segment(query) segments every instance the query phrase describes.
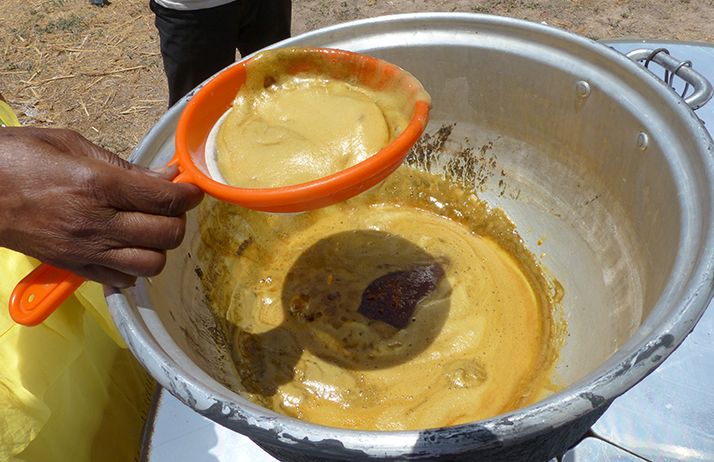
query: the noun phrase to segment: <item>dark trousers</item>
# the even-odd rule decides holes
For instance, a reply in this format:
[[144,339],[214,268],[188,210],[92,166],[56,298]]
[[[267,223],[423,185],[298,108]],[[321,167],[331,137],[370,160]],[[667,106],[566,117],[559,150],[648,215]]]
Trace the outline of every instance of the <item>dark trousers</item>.
[[199,84],[222,69],[234,62],[236,49],[244,56],[290,36],[291,16],[291,0],[240,0],[224,5],[212,8],[197,10],[174,10],[163,7],[150,0],[150,8],[155,14],[155,24],[159,32],[161,52],[169,89],[169,106],[171,106]]

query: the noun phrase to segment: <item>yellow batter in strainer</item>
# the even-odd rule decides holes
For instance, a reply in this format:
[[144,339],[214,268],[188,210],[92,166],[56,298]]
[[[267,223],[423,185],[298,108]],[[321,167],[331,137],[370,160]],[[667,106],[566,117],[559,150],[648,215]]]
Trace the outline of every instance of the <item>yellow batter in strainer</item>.
[[[304,183],[336,173],[363,161],[383,148],[400,135],[407,126],[412,115],[412,109],[408,103],[414,98],[405,94],[406,88],[394,87],[387,91],[375,90],[352,79],[332,78],[318,71],[293,75],[281,71],[285,60],[305,52],[299,49],[264,51],[249,62],[246,84],[241,87],[231,108],[218,124],[215,142],[217,172],[227,184],[245,188],[269,188]],[[422,98],[429,99],[422,91]]]

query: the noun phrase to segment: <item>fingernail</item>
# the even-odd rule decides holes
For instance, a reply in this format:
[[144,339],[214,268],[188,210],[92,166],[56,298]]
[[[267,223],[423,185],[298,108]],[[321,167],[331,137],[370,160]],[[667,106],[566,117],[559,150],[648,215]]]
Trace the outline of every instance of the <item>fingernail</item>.
[[154,170],[153,171],[163,178],[171,180],[178,175],[179,172],[178,167],[175,163],[170,165],[167,165]]

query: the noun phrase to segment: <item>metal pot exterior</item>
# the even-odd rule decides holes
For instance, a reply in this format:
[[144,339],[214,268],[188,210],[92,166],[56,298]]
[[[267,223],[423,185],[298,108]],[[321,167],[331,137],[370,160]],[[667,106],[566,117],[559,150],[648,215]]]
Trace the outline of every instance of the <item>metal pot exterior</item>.
[[[504,209],[515,222],[525,242],[566,289],[563,307],[570,334],[561,354],[557,372],[565,390],[527,408],[473,424],[416,432],[362,432],[323,427],[292,419],[261,408],[232,391],[241,389],[225,343],[196,282],[194,249],[199,239],[194,215],[190,215],[185,244],[169,254],[167,267],[159,277],[140,281],[135,288],[108,296],[113,316],[131,349],[158,382],[190,407],[222,425],[249,436],[268,451],[286,460],[547,460],[575,444],[612,401],[647,375],[688,335],[712,297],[713,258],[712,199],[714,172],[709,135],[686,105],[669,88],[623,55],[582,37],[540,25],[505,18],[462,14],[413,14],[372,19],[336,26],[296,37],[276,45],[336,47],[371,54],[404,67],[419,78],[433,97],[434,107],[428,133],[450,133],[439,148],[442,157],[432,168],[437,171],[455,156],[474,156],[470,177],[479,196]],[[173,132],[185,100],[168,112],[135,150],[134,162],[159,167],[173,154]]]

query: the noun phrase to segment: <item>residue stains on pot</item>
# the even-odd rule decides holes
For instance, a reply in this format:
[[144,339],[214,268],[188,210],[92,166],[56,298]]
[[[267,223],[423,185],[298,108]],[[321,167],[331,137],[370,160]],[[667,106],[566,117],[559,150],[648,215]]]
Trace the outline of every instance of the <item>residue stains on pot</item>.
[[462,143],[453,139],[456,123],[441,125],[437,130],[430,133],[425,133],[412,149],[405,162],[409,165],[428,172],[442,171],[448,181],[479,192],[484,192],[492,181],[497,178],[497,190],[500,197],[506,196],[512,199],[518,199],[521,193],[519,188],[509,185],[505,170],[499,168],[496,155],[493,151],[495,140],[489,140],[476,147],[472,147],[469,139],[464,139]]
[[[531,403],[559,389],[551,378],[566,329],[557,307],[563,291],[556,281],[548,279],[501,209],[493,209],[458,185],[479,181],[479,176],[499,171],[486,155],[488,149],[470,151],[446,166],[446,178],[404,166],[377,188],[336,206],[299,215],[271,215],[206,200],[200,210],[201,242],[197,257],[204,274],[200,282],[233,347],[233,358],[242,388],[237,391],[267,408],[316,423],[345,428],[380,430],[419,429],[455,425],[499,414]],[[417,303],[404,327],[359,312],[364,296],[375,296],[368,288],[378,287],[380,278],[392,285],[376,296],[390,300],[376,311],[411,297]],[[403,275],[425,275],[415,268],[438,268],[431,283],[424,285]],[[448,126],[426,140],[436,151],[450,133]],[[431,161],[425,151],[413,153],[410,162],[424,166]],[[484,162],[465,160],[474,155]]]

